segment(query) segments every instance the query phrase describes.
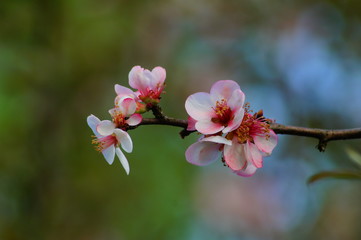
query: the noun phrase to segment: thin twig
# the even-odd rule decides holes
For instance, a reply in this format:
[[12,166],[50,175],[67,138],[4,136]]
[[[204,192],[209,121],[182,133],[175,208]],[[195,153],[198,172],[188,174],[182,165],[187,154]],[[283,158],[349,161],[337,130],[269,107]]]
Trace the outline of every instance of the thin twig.
[[164,119],[166,118],[162,111],[161,107],[159,105],[155,104],[156,105],[151,105],[150,109],[155,117],[157,119],[162,120],[160,119]]
[[305,127],[289,126],[278,124],[272,123],[271,128],[278,134],[283,134],[300,136],[316,138],[320,141],[317,146],[318,150],[322,152],[325,151],[328,141],[340,140],[355,139],[361,138],[361,128],[345,129],[334,130],[330,129],[307,128]]
[[[280,124],[272,123],[270,128],[273,129],[276,134],[280,134],[300,136],[315,138],[319,140],[319,142],[316,147],[321,152],[325,151],[328,142],[331,141],[338,140],[357,139],[361,138],[361,128],[347,129],[336,130],[326,129],[310,128],[293,126],[289,126]],[[139,125],[163,125],[176,126],[184,129],[180,132],[181,137],[183,138],[196,131],[188,131],[187,128],[188,124],[186,120],[177,119],[168,117],[162,114],[163,118],[159,119],[155,118],[147,118],[143,119]],[[133,129],[137,127],[132,127],[129,129]]]

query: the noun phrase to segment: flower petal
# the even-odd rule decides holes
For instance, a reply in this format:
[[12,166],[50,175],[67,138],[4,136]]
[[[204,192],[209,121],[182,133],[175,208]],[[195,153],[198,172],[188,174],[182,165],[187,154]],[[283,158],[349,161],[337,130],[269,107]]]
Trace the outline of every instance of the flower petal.
[[115,127],[114,123],[108,120],[104,120],[97,124],[96,129],[99,134],[103,136],[107,136],[113,134]]
[[211,88],[210,93],[211,97],[214,102],[218,101],[222,99],[226,99],[227,100],[231,99],[231,97],[234,91],[240,89],[239,84],[232,80],[220,80],[213,84],[213,85]]
[[143,74],[144,69],[139,66],[134,66],[129,73],[128,78],[129,76],[129,85],[133,88],[137,89],[138,90],[143,90],[139,88],[143,87],[142,86],[142,82],[141,77]]
[[200,166],[204,166],[209,164],[215,161],[220,157],[220,153],[219,149],[220,145],[216,143],[210,142],[197,142],[188,147],[188,148],[185,153],[187,161],[192,164]]
[[129,175],[130,169],[129,164],[126,157],[125,156],[121,150],[117,147],[116,149],[115,147],[115,151],[121,163],[127,174],[128,175]]
[[250,159],[247,160],[251,160],[254,166],[258,168],[261,168],[263,165],[263,159],[262,155],[260,151],[255,144],[251,143],[252,142],[247,141],[246,146],[247,156],[248,154]]
[[96,136],[100,136],[101,135],[97,132],[96,128],[97,126],[100,122],[99,118],[95,117],[97,116],[91,115],[87,117],[87,121],[88,125],[92,130],[93,132]]
[[153,68],[152,73],[153,77],[153,81],[155,81],[151,84],[153,85],[153,89],[157,87],[163,85],[166,78],[166,70],[163,68],[158,66],[158,67]]
[[121,112],[122,112],[124,116],[129,116],[135,112],[136,110],[136,103],[134,99],[130,97],[125,97],[121,99],[120,99],[118,103],[118,107]]
[[235,137],[232,141],[232,145],[231,146],[227,145],[224,146],[224,159],[228,166],[233,170],[237,171],[245,168],[247,163],[247,160],[244,147],[245,147],[245,144],[239,144]]
[[214,116],[214,112],[213,108],[215,105],[211,100],[209,93],[202,92],[198,92],[198,93],[193,94],[188,97],[185,103],[185,107],[188,114],[194,119],[198,121],[199,120],[206,119],[210,119]]
[[253,137],[254,141],[257,146],[262,152],[266,153],[266,155],[270,155],[277,144],[278,140],[278,138],[277,134],[275,134],[273,130],[270,130],[269,135],[269,137],[263,136],[257,136]]
[[254,175],[255,171],[256,173],[257,168],[258,167],[256,167],[252,164],[247,164],[246,168],[242,170],[234,171],[234,173],[240,176],[246,177],[250,177],[250,176]]
[[187,123],[188,121],[187,129],[188,131],[192,131],[196,130],[195,125],[197,121],[191,117],[189,115],[188,119]]
[[139,124],[140,122],[141,124],[142,118],[143,117],[139,114],[134,114],[130,116],[125,122],[130,126],[135,126]]
[[133,146],[132,140],[131,139],[128,133],[120,129],[115,129],[114,131],[115,137],[116,135],[117,140],[121,145],[124,150],[125,151],[129,153],[132,152]]
[[230,145],[228,146],[232,145],[232,141],[225,138],[221,136],[209,136],[211,137],[206,137],[199,140],[202,142],[212,142],[221,144]]
[[114,145],[111,145],[111,146],[103,150],[102,153],[106,161],[111,165],[113,163],[115,155],[115,149]]
[[126,87],[122,86],[118,84],[115,84],[115,91],[117,95],[122,97],[125,96],[134,96],[134,92],[130,89]]
[[208,134],[212,134],[216,133],[220,131],[225,127],[219,123],[215,123],[205,120],[207,121],[198,121],[195,125],[196,130],[203,134],[208,135]]
[[245,100],[245,94],[239,89],[235,89],[232,94],[230,98],[228,99],[227,104],[233,111],[237,111],[239,108],[243,108],[243,107]]
[[234,114],[234,118],[229,122],[227,127],[225,127],[222,131],[223,133],[227,133],[232,131],[236,129],[241,125],[244,115],[244,108],[242,107],[238,109],[238,111]]

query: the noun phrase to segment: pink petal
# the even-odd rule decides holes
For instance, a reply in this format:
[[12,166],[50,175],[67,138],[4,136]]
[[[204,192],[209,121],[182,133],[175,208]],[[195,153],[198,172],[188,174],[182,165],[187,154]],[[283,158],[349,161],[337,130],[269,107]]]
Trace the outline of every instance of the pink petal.
[[251,143],[252,142],[247,141],[246,146],[247,155],[248,155],[250,159],[247,160],[251,160],[254,166],[258,168],[261,168],[263,165],[263,159],[262,155],[260,151],[255,144]]
[[126,87],[122,86],[118,84],[115,84],[115,91],[117,94],[117,95],[122,97],[125,96],[133,96],[134,94],[134,92],[130,89]]
[[232,145],[231,146],[225,145],[224,148],[224,159],[228,166],[233,170],[237,171],[242,169],[246,167],[247,161],[245,153],[244,144],[239,144],[236,139],[235,137],[232,141]]
[[112,117],[116,116],[119,111],[120,111],[119,107],[114,107],[116,108],[113,108],[108,111],[109,113]]
[[188,131],[192,131],[196,130],[195,127],[195,125],[197,121],[191,117],[189,115],[188,119],[188,123],[187,128]]
[[219,144],[210,142],[197,142],[193,144],[186,150],[186,151],[185,155],[188,162],[192,164],[200,166],[204,166],[209,164],[215,161],[219,158],[220,154],[219,148],[220,146]]
[[250,177],[250,176],[254,175],[255,171],[256,173],[257,168],[258,167],[256,167],[252,164],[247,164],[246,168],[243,170],[234,171],[234,173],[240,176],[246,177]]
[[209,120],[213,117],[214,113],[213,107],[216,105],[211,101],[210,96],[208,93],[203,92],[199,92],[194,94],[193,94],[188,97],[185,103],[185,107],[187,112],[191,117],[197,121],[205,119],[209,119]]
[[234,90],[230,98],[228,99],[227,104],[233,111],[237,111],[239,108],[243,108],[243,107],[245,100],[245,94],[239,89],[235,89],[237,90]]
[[163,68],[158,66],[158,67],[153,68],[152,72],[153,78],[154,76],[153,81],[154,79],[153,87],[157,87],[158,86],[163,85],[166,78],[166,70]]
[[111,146],[103,150],[102,153],[106,161],[110,164],[112,164],[114,160],[115,154],[115,149],[114,145],[111,145]]
[[139,124],[140,122],[141,124],[142,118],[143,117],[139,114],[134,114],[130,116],[125,122],[130,126],[135,126]]
[[121,163],[127,174],[128,175],[129,175],[130,169],[129,164],[126,157],[125,156],[121,150],[117,147],[116,149],[115,147],[115,151]]
[[215,123],[205,120],[207,121],[198,121],[195,125],[196,130],[201,133],[206,135],[210,134],[214,134],[219,132],[220,131],[225,127],[219,123]]
[[152,73],[152,72],[147,69],[146,69],[142,72],[144,73],[140,75],[140,77],[142,88],[148,91],[148,89],[152,89],[154,88],[153,83],[155,82],[154,77]]
[[93,132],[96,136],[100,136],[101,135],[97,132],[96,128],[97,126],[100,122],[100,121],[96,116],[92,115],[91,115],[87,117],[87,121],[88,125],[92,130]]
[[123,113],[124,116],[128,116],[132,114],[136,111],[136,103],[134,99],[129,97],[125,97],[120,100],[119,99],[118,106],[119,110]]
[[212,142],[222,144],[228,145],[232,145],[232,141],[225,138],[221,136],[211,136],[209,137],[205,137],[200,140],[202,142]]
[[266,153],[266,155],[270,155],[277,144],[278,140],[278,136],[275,134],[273,130],[270,130],[269,134],[269,138],[268,138],[265,136],[255,136],[253,137],[254,141],[257,146],[262,152]]
[[227,133],[232,131],[236,129],[241,125],[244,115],[244,108],[242,107],[243,108],[239,108],[237,112],[234,113],[234,118],[229,122],[227,127],[225,127],[222,131],[223,133]]
[[96,129],[99,134],[103,136],[107,136],[113,134],[115,127],[114,123],[108,120],[104,120],[97,124]]
[[128,77],[129,77],[129,84],[131,87],[141,91],[145,91],[145,88],[143,87],[144,83],[143,84],[144,80],[143,81],[144,76],[143,75],[144,69],[139,66],[136,66],[131,69],[131,70]]
[[114,131],[115,137],[116,135],[117,140],[121,145],[124,150],[125,151],[129,153],[132,152],[133,146],[132,140],[131,139],[128,133],[120,129],[115,129]]
[[211,97],[214,102],[223,99],[229,100],[231,97],[234,91],[240,89],[239,84],[232,80],[220,80],[213,84],[213,85],[211,88],[210,93]]

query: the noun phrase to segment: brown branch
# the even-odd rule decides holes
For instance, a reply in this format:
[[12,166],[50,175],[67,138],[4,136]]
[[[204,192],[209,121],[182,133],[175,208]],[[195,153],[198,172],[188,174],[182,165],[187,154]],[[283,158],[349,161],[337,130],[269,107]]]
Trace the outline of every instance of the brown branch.
[[278,134],[283,134],[300,136],[316,138],[320,141],[317,146],[318,150],[322,152],[325,151],[328,141],[340,140],[355,139],[361,138],[361,128],[345,129],[336,130],[311,128],[293,126],[289,126],[273,123],[270,127]]
[[[300,136],[315,138],[319,140],[318,146],[316,146],[318,150],[322,152],[325,151],[328,142],[331,141],[337,140],[356,139],[361,138],[361,128],[334,130],[311,128],[293,126],[289,126],[280,124],[272,123],[270,128],[273,129],[276,134],[280,134]],[[159,119],[155,118],[146,118],[137,126],[143,125],[163,125],[176,126],[184,129],[180,132],[181,137],[183,138],[196,131],[188,131],[187,128],[188,125],[186,120],[172,118],[162,115],[163,118]],[[138,126],[129,128],[133,129]]]

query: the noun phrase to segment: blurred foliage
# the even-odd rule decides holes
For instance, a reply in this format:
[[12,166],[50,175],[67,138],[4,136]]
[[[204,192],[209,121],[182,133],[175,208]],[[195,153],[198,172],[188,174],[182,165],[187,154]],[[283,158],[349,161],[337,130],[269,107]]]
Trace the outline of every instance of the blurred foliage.
[[[274,239],[360,239],[361,209],[359,205],[360,184],[356,182],[322,182],[311,188],[305,187],[305,179],[313,173],[323,170],[349,167],[353,163],[344,160],[344,148],[349,145],[360,150],[359,141],[335,142],[329,145],[325,155],[314,150],[315,140],[281,135],[279,146],[273,155],[265,160],[265,167],[250,179],[238,178],[220,164],[201,169],[186,163],[183,152],[198,136],[191,136],[183,140],[178,137],[179,129],[162,126],[143,126],[130,132],[134,143],[134,152],[127,155],[131,166],[130,176],[126,176],[118,161],[111,166],[91,146],[91,132],[86,123],[86,117],[92,113],[102,119],[108,119],[107,109],[111,108],[115,94],[113,88],[115,83],[127,85],[127,75],[132,66],[139,65],[149,68],[159,65],[167,69],[167,93],[160,103],[167,115],[185,119],[184,102],[189,94],[199,91],[208,91],[213,82],[220,79],[233,79],[238,81],[255,110],[264,109],[267,116],[281,123],[324,128],[343,128],[360,127],[361,115],[356,112],[361,107],[360,84],[360,57],[361,53],[360,2],[355,0],[295,1],[237,0],[186,1],[72,0],[4,0],[0,5],[0,121],[2,127],[0,173],[0,239]],[[339,219],[336,227],[333,219]]]

